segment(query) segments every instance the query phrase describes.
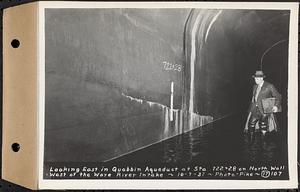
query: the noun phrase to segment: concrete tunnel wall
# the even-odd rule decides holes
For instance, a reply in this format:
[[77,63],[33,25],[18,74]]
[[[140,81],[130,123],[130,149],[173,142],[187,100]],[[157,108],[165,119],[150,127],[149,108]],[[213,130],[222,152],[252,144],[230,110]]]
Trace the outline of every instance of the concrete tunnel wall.
[[174,108],[180,109],[181,103],[181,72],[172,70],[165,70],[165,62],[182,66],[184,61],[183,46],[184,25],[189,11],[185,9],[165,10],[109,9],[104,10],[94,9],[86,10],[82,9],[76,10],[69,9],[59,10],[46,10],[46,112],[45,157],[46,161],[100,161],[109,159],[163,139],[174,133],[164,130],[166,116],[170,102],[170,83],[174,81]]
[[[282,37],[287,38],[286,16],[281,16],[285,11],[268,11],[260,14],[256,11],[248,11],[228,10],[222,13],[209,29],[209,25],[219,11],[215,10],[204,10],[174,9],[170,10],[162,9],[145,10],[133,9],[110,9],[104,10],[92,9],[88,10],[82,9],[52,9],[46,11],[46,102],[45,135],[45,161],[52,162],[72,161],[76,162],[93,161],[104,161],[178,134],[189,129],[187,125],[179,131],[179,124],[183,118],[187,119],[189,109],[190,77],[190,62],[189,58],[190,32],[198,15],[207,20],[203,24],[203,33],[210,29],[204,45],[202,37],[198,32],[196,47],[203,46],[196,55],[195,78],[195,94],[192,112],[196,114],[200,125],[212,121],[204,117],[219,118],[238,111],[248,105],[249,96],[252,88],[251,75],[257,68],[257,60],[263,50]],[[174,107],[176,110],[176,122],[171,122],[168,116],[170,109],[170,84],[174,82]],[[278,57],[275,62],[283,68],[287,68],[287,63],[281,65],[276,61],[286,62],[285,54],[275,54],[275,49],[266,56],[265,63],[274,62],[271,58]],[[279,33],[272,32],[272,29],[265,29],[272,35],[266,37],[265,31],[259,28],[268,22],[277,29]],[[182,70],[171,70],[164,68],[166,63],[180,65]],[[282,46],[275,47],[279,52],[286,51],[286,47]],[[280,72],[282,79],[286,78],[285,72]],[[271,67],[272,75],[277,74],[276,70]],[[285,83],[280,82],[284,92]],[[280,19],[271,21],[276,15]],[[240,97],[238,104],[233,101]],[[181,116],[180,108],[186,115]],[[261,42],[257,42],[257,38],[262,38]],[[264,64],[267,69],[270,64]]]
[[[216,119],[221,118],[229,114],[246,111],[249,106],[252,95],[252,87],[254,83],[252,76],[256,70],[263,70],[267,77],[265,80],[273,83],[278,90],[283,95],[282,103],[285,113],[280,114],[281,118],[286,118],[287,94],[288,45],[289,35],[289,11],[239,10],[193,10],[186,28],[185,50],[186,54],[187,65],[185,69],[185,88],[183,107],[186,110],[190,110],[203,115],[211,115]],[[191,88],[191,65],[194,65],[194,96],[192,108],[190,108]],[[194,61],[192,61],[192,48],[194,42],[195,52]],[[192,30],[196,33],[193,41]]]

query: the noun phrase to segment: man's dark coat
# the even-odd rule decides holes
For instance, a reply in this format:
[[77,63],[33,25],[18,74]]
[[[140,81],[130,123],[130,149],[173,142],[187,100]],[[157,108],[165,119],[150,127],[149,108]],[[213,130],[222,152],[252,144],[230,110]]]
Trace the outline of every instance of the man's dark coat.
[[[258,84],[254,85],[253,90],[252,99],[248,112],[250,113],[251,111],[251,115],[259,115],[260,117],[260,114],[254,114],[257,113],[256,106],[257,104],[260,113],[264,116],[268,116],[268,129],[269,131],[278,130],[277,123],[277,121],[274,114],[264,114],[262,103],[262,100],[268,98],[276,98],[275,106],[277,106],[278,110],[281,110],[281,96],[280,94],[272,84],[265,81],[264,82],[260,91],[257,98],[257,101],[255,101],[256,89],[257,91]],[[248,119],[245,126],[245,129],[248,129],[249,119]]]
[[255,98],[256,92],[258,85],[254,85],[253,90],[253,94],[252,101],[250,105],[249,112],[252,112],[252,114],[255,110],[256,105],[258,105],[259,110],[261,114],[264,114],[264,112],[262,104],[262,100],[268,98],[272,98],[272,97],[276,99],[275,105],[280,111],[281,107],[281,95],[271,83],[264,81],[264,82],[260,91],[257,98],[257,102],[255,102]]

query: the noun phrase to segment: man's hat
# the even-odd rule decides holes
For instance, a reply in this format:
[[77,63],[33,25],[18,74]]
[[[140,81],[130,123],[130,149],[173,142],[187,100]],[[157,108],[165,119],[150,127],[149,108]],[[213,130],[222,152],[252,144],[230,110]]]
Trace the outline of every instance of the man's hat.
[[258,77],[263,77],[264,79],[265,76],[263,72],[264,71],[256,71],[254,75],[252,76],[253,78]]

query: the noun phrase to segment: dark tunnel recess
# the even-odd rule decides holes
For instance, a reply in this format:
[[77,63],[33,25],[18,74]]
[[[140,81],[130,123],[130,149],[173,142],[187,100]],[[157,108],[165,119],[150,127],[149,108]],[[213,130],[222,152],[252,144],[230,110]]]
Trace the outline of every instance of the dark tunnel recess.
[[[254,84],[252,77],[256,70],[263,70],[266,75],[266,80],[275,85],[275,86],[282,95],[282,107],[285,112],[287,109],[287,93],[288,59],[289,19],[289,11],[243,10],[192,10],[186,26],[185,34],[185,44],[186,66],[184,74],[185,78],[184,84],[185,88],[183,103],[184,110],[191,110],[199,114],[206,115],[210,115],[217,119],[233,113],[246,111],[250,102],[252,95],[252,87]],[[191,81],[194,77],[194,91],[191,91]],[[195,98],[191,102],[191,97]],[[189,104],[193,101],[193,105]]]

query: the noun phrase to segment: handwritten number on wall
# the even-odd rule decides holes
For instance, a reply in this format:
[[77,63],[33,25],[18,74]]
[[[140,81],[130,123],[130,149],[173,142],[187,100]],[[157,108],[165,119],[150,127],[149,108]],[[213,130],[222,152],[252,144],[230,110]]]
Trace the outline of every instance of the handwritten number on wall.
[[164,70],[169,71],[174,71],[181,72],[182,68],[183,67],[179,64],[176,64],[170,63],[166,61],[163,62],[164,66]]

